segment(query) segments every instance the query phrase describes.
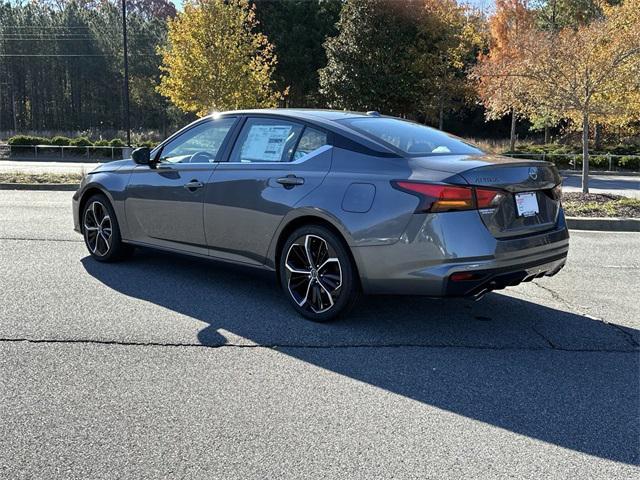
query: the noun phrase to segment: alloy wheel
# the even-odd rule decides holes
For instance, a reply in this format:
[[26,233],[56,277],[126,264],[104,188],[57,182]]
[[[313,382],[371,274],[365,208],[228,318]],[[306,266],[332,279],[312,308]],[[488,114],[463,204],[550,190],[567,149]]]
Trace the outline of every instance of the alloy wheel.
[[335,251],[326,240],[316,235],[306,234],[295,240],[288,250],[285,261],[286,279],[289,292],[299,306],[316,313],[322,313],[331,309],[340,295],[340,289],[342,285],[342,267]]
[[101,257],[107,255],[111,249],[112,225],[110,216],[105,206],[100,201],[94,201],[85,209],[84,220],[84,232],[87,245],[93,254]]

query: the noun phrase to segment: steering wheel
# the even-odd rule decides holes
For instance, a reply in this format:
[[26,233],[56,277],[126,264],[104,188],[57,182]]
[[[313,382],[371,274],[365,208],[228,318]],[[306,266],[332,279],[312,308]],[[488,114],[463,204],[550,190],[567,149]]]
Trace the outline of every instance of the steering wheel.
[[216,160],[215,159],[209,152],[205,151],[201,151],[194,153],[191,157],[188,163],[211,163]]

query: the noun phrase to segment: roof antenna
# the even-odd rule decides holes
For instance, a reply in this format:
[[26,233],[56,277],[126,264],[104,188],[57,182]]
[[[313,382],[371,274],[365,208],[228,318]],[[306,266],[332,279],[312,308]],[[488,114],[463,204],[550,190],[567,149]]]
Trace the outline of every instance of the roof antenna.
[[377,111],[368,111],[367,110],[366,115],[370,116],[379,117],[382,115]]

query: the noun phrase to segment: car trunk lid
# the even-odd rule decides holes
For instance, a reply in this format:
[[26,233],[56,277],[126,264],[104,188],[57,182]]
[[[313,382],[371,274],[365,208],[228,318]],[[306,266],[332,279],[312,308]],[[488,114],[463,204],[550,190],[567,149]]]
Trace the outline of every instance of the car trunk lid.
[[524,235],[551,229],[556,225],[560,207],[560,199],[555,187],[561,183],[561,179],[554,165],[543,162],[530,162],[522,164],[502,164],[479,167],[460,173],[460,176],[473,186],[499,190],[502,191],[491,208],[485,208],[478,210],[483,221],[496,238]]
[[560,207],[560,200],[556,186],[561,185],[561,178],[555,166],[548,162],[516,160],[499,156],[488,155],[484,156],[450,156],[413,158],[409,161],[416,167],[421,167],[454,173],[456,177],[470,185],[481,189],[496,190],[500,192],[489,208],[480,208],[479,213],[485,225],[496,238],[500,238],[526,235],[551,229],[556,225]]

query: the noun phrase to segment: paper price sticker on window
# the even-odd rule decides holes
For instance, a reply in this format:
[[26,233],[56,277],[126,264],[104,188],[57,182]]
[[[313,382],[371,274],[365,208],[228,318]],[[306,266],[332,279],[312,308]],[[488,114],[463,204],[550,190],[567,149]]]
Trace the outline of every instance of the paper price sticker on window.
[[256,125],[251,127],[242,149],[242,156],[243,160],[252,161],[259,161],[274,162],[281,161],[286,142],[292,129],[292,126]]
[[516,193],[515,198],[516,203],[518,216],[522,216],[526,217],[533,216],[539,213],[539,208],[537,200],[536,192],[528,192],[524,193]]

